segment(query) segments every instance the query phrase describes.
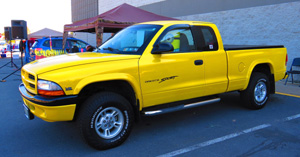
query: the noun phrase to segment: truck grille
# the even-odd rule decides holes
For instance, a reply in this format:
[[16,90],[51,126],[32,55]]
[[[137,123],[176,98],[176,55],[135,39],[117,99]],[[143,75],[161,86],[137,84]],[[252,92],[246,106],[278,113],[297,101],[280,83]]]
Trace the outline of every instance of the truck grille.
[[36,76],[34,74],[30,73],[24,69],[22,69],[21,73],[22,79],[23,84],[24,82],[25,87],[29,92],[33,94],[37,94],[36,91],[37,91],[36,88],[36,81],[37,83]]
[[28,78],[32,80],[35,80],[35,78],[32,74],[28,74]]

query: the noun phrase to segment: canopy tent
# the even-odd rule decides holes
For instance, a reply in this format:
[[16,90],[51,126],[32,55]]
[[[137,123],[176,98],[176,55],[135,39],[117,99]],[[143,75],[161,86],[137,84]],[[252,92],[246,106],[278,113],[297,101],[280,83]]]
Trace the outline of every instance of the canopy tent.
[[35,38],[39,39],[40,38],[52,36],[52,37],[55,36],[61,36],[62,38],[63,34],[64,33],[57,31],[47,28],[43,28],[45,29],[42,29],[33,33],[32,33],[28,35],[28,39]]
[[66,38],[69,31],[70,32],[96,32],[97,47],[98,46],[100,46],[102,42],[102,37],[104,32],[113,33],[117,32],[122,29],[135,23],[145,22],[149,21],[168,20],[179,20],[173,18],[162,16],[146,11],[124,3],[125,4],[123,4],[112,9],[106,12],[91,18],[90,18],[75,22],[73,24],[69,24],[64,26],[64,42]]

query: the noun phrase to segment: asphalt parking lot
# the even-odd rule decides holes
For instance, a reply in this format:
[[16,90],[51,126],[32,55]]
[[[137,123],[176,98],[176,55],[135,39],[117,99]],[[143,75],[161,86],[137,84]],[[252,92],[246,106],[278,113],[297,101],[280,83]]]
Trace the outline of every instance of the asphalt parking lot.
[[[36,118],[30,121],[25,118],[22,104],[22,100],[17,87],[21,83],[20,70],[0,83],[0,123],[1,127],[0,134],[0,155],[3,156],[177,156],[277,156],[300,156],[300,89],[299,84],[289,84],[285,86],[282,81],[276,84],[277,88],[277,94],[272,95],[266,107],[260,110],[248,110],[241,106],[238,92],[225,93],[221,95],[221,102],[182,111],[151,117],[142,117],[142,121],[136,124],[130,136],[126,142],[120,146],[116,148],[104,151],[97,151],[85,144],[78,131],[75,122],[61,122],[49,123]],[[9,64],[0,69],[0,80],[17,69]],[[0,67],[11,60],[0,58]],[[15,62],[20,67],[20,59],[16,59]]]

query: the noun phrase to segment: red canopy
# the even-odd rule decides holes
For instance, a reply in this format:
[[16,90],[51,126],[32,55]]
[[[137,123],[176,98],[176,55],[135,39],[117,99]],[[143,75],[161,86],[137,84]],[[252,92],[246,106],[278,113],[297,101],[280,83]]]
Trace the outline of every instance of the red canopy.
[[96,32],[97,47],[98,46],[102,45],[102,40],[103,32],[109,32],[113,33],[117,32],[122,29],[135,23],[147,22],[148,21],[171,20],[179,20],[173,18],[162,16],[146,11],[124,3],[125,4],[123,4],[108,11],[97,16],[79,21],[64,26],[63,45],[65,45],[68,32]]
[[104,27],[104,32],[117,32],[113,30],[119,30],[135,23],[145,22],[149,21],[168,20],[179,20],[173,18],[162,16],[146,11],[124,3],[125,4],[123,4],[108,11],[97,16],[79,21],[76,22],[72,24],[65,25],[64,28],[65,31],[76,32],[95,32],[95,28],[98,26],[99,27]]

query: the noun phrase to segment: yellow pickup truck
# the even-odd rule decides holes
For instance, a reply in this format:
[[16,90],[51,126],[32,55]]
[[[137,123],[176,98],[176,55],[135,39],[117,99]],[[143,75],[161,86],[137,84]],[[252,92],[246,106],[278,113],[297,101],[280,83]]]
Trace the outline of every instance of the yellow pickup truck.
[[265,106],[271,94],[275,93],[275,82],[285,77],[287,57],[286,47],[282,46],[258,46],[224,45],[216,25],[207,22],[191,21],[156,21],[138,24],[125,28],[99,47],[95,52],[68,54],[38,60],[24,66],[21,71],[22,83],[19,87],[24,103],[25,116],[30,119],[36,116],[48,122],[61,121],[76,121],[84,138],[89,145],[97,149],[107,149],[118,146],[126,140],[130,133],[134,122],[139,119],[141,115],[154,115],[220,101],[218,94],[233,91],[241,91],[241,104],[252,109],[259,109]]

